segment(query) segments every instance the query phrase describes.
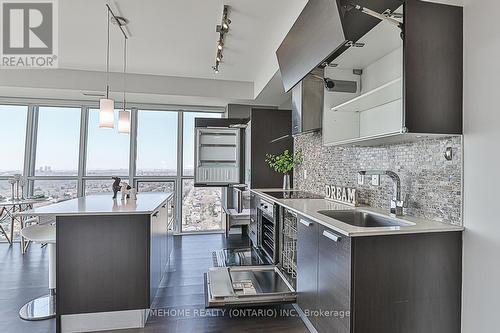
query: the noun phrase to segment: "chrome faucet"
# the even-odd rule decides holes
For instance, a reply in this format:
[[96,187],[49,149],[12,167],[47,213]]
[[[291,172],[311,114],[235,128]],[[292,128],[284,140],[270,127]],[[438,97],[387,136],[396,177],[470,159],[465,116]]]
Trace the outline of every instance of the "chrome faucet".
[[390,212],[391,216],[402,216],[404,212],[403,213],[403,209],[407,207],[407,200],[401,200],[401,183],[400,178],[397,173],[389,170],[381,171],[376,170],[374,171],[359,171],[359,174],[363,176],[381,175],[385,175],[390,177],[393,181],[393,186],[394,190],[393,193],[393,197],[391,200]]

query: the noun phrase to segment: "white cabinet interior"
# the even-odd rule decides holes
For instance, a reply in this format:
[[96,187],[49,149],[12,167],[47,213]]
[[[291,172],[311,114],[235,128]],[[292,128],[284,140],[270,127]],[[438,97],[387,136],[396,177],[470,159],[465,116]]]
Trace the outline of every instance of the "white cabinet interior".
[[240,181],[240,128],[197,128],[195,135],[195,164],[195,182],[199,184],[215,185],[218,184],[238,184]]
[[[323,122],[323,141],[325,145],[342,144],[385,135],[400,133],[404,126],[402,97],[403,93],[403,41],[400,34],[401,30],[397,27],[387,22],[381,22],[360,39],[355,46],[351,47],[336,59],[325,71],[325,76],[334,79],[356,81],[358,85],[357,93],[325,92]],[[362,70],[362,74],[354,74],[353,70]],[[401,6],[395,13],[402,13],[403,9]]]

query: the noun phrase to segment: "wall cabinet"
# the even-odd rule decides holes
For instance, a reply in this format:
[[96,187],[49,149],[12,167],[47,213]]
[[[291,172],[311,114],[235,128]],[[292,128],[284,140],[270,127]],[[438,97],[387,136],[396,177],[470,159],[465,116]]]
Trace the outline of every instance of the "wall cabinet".
[[[366,32],[362,29],[363,35],[353,33],[353,44],[330,62],[331,66],[326,68],[325,76],[335,79],[357,81],[358,89],[355,94],[325,91],[325,101],[323,119],[323,144],[328,145],[367,144],[379,144],[415,140],[422,137],[462,135],[462,86],[463,48],[462,23],[463,9],[460,7],[427,2],[419,0],[408,0],[393,12],[394,18],[404,22],[402,29],[383,20]],[[344,30],[349,27],[356,28],[355,21],[368,16],[357,11],[350,10],[346,12],[343,20]],[[364,5],[370,8],[372,2],[366,1]]]
[[462,232],[356,237],[350,238],[302,217],[298,226],[297,251],[297,304],[305,314],[309,314],[308,319],[318,332],[357,333],[455,333],[460,331],[462,253]]

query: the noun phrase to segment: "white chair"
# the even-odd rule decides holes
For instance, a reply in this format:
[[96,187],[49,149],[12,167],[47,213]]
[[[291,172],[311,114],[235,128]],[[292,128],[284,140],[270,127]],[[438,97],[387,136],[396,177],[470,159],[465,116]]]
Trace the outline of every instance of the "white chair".
[[29,321],[49,319],[55,317],[56,265],[56,251],[55,247],[56,239],[56,226],[51,224],[36,224],[27,226],[21,230],[22,236],[33,242],[47,244],[49,255],[49,294],[35,299],[27,303],[20,309],[19,314],[20,318]]

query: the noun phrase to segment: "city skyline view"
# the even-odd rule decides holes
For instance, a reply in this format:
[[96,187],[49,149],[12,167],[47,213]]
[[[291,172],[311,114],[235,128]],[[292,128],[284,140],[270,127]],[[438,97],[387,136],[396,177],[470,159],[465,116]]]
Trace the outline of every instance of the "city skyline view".
[[[186,177],[176,190],[174,179],[178,174],[178,131],[179,113],[172,111],[161,111],[139,110],[137,114],[137,147],[134,178],[138,181],[137,185],[139,192],[164,191],[174,191],[182,197],[182,218],[180,225],[183,231],[221,230],[222,226],[221,205],[221,190],[216,188],[199,189],[193,186],[193,181],[188,178],[194,176],[194,118],[199,117],[221,117],[216,113],[184,112],[182,126],[183,130],[182,177]],[[80,146],[82,109],[78,107],[57,107],[39,106],[38,111],[38,119],[34,134],[36,135],[34,156],[33,175],[30,179],[30,186],[24,189],[25,196],[34,195],[43,195],[51,199],[39,205],[75,198],[78,194]],[[89,178],[83,180],[84,194],[112,193],[112,176],[118,176],[128,182],[130,176],[130,143],[134,138],[130,135],[120,134],[115,130],[99,128],[99,109],[89,109],[86,142],[86,159],[84,175]],[[4,198],[10,198],[12,194],[11,186],[6,178],[16,174],[25,174],[24,166],[28,120],[28,106],[0,105],[0,140],[9,144],[4,146],[0,163],[0,195]],[[147,178],[157,178],[168,177],[163,181],[148,181]],[[11,227],[3,222],[4,228]],[[115,126],[118,118],[116,113]],[[14,234],[18,236],[17,228]]]

